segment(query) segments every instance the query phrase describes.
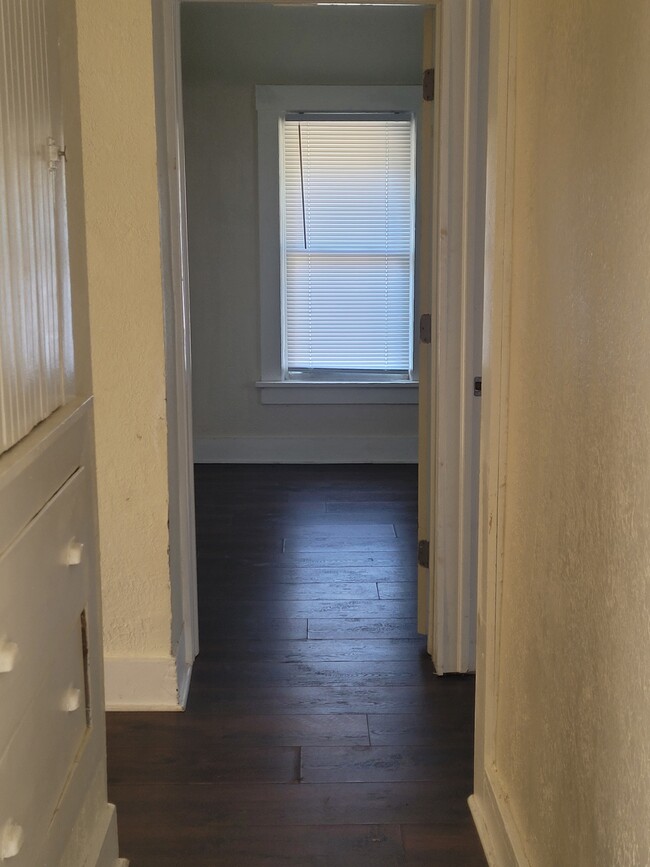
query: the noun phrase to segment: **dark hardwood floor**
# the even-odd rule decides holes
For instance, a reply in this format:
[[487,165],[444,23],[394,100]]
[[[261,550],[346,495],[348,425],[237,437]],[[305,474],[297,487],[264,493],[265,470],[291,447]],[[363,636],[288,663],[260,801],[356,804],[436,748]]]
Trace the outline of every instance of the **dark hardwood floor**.
[[402,865],[477,867],[486,865],[466,804],[472,782],[473,678],[435,676],[415,626],[416,468],[409,466],[204,466],[196,467],[196,486],[201,642],[186,713],[108,714],[109,796],[117,806],[122,855],[135,867],[281,867],[384,867]]

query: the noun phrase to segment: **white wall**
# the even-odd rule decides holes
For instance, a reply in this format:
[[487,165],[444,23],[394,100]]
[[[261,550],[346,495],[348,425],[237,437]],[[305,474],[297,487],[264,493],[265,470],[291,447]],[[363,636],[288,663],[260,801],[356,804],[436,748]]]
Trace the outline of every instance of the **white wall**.
[[154,85],[152,8],[150,0],[118,0],[109,4],[77,0],[79,77],[93,384],[95,392],[95,418],[107,703],[109,707],[177,706],[176,657],[182,626],[177,576],[170,566],[168,431],[163,277],[167,263],[162,255]]
[[[509,830],[519,862],[539,867],[627,867],[650,864],[650,388],[648,349],[650,342],[650,111],[650,6],[641,0],[619,7],[604,0],[519,2],[510,68],[516,58],[511,324],[508,401],[507,456],[500,473],[505,482],[502,559],[496,568],[497,646],[494,652],[488,639],[482,677],[497,667],[496,693],[486,698],[494,714],[494,776],[512,820]],[[487,340],[487,368],[499,369]],[[493,144],[500,129],[492,127]],[[479,743],[490,731],[479,731]]]
[[422,9],[225,7],[214,4],[183,4],[183,62],[192,322],[194,427],[198,460],[416,460],[417,406],[261,406],[255,383],[260,377],[259,344],[259,290],[255,84],[418,84],[421,77]]

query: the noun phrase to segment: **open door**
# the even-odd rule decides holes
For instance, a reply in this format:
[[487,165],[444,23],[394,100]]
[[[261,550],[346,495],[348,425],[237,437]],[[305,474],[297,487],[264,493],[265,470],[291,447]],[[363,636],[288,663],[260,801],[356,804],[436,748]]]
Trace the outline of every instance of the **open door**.
[[433,407],[432,392],[433,375],[432,364],[432,316],[434,276],[434,240],[433,225],[435,194],[434,171],[434,125],[435,43],[435,8],[427,8],[424,17],[423,60],[423,102],[420,115],[418,230],[419,368],[418,464],[418,581],[417,610],[418,632],[428,634],[432,587],[429,567],[431,550],[432,432],[435,428],[431,415]]
[[424,101],[423,122],[432,125],[431,145],[423,135],[420,211],[420,313],[431,318],[422,320],[420,348],[420,385],[418,629],[427,635],[427,645],[437,674],[475,670],[478,475],[485,198],[485,160],[488,4],[479,0],[442,0],[435,8],[435,34],[432,11],[425,30],[424,67],[435,66],[434,102]]

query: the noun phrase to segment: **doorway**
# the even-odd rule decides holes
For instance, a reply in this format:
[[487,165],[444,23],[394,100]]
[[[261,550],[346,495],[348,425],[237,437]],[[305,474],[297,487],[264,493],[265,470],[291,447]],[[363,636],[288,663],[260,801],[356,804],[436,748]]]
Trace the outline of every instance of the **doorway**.
[[[461,1],[440,3],[435,9],[435,26],[426,27],[425,56],[435,61],[434,100],[424,105],[434,144],[420,168],[420,205],[433,228],[418,256],[421,286],[418,314],[431,315],[432,343],[420,342],[420,507],[419,542],[429,543],[431,568],[420,558],[420,628],[429,634],[429,650],[439,673],[474,669],[478,450],[481,347],[485,123],[487,68],[487,4]],[[198,409],[194,425],[198,460],[366,460],[377,461],[415,459],[414,407],[393,406],[390,423],[384,406],[355,407],[354,413],[366,415],[366,427],[389,435],[363,437],[350,421],[350,406],[325,407],[261,406],[255,386],[259,373],[258,343],[261,323],[254,254],[258,240],[252,75],[249,48],[263,66],[282,58],[279,73],[264,67],[265,76],[287,75],[285,54],[269,39],[260,41],[242,15],[333,13],[337,16],[374,13],[375,9],[239,7],[204,4],[180,5],[191,13],[189,42],[196,47],[184,52],[186,139],[199,152],[198,170],[189,183],[196,193],[198,225],[189,228],[208,255],[193,256],[192,286],[208,300],[200,313],[202,336],[194,333],[195,363],[204,373],[195,377]],[[215,307],[213,263],[215,248],[248,274],[243,286],[228,280],[231,303]],[[411,49],[400,74],[411,82],[421,75],[421,39],[411,37]],[[219,37],[226,79],[218,97],[208,65]],[[309,75],[322,74],[324,41],[318,39],[319,52],[302,49],[301,62],[316,63]],[[208,25],[210,18],[222,14],[237,26],[229,39]],[[224,179],[218,160],[223,149],[236,156]],[[299,417],[305,410],[316,436],[301,436]],[[247,116],[247,134],[241,136],[224,122],[232,115],[240,126]],[[214,199],[234,189],[220,215],[214,215]],[[381,15],[403,13],[422,18],[422,9],[380,9]],[[394,39],[382,54],[382,63],[394,48]],[[239,285],[239,296],[233,298],[231,285]],[[248,97],[242,81],[248,76]]]
[[[420,541],[430,541],[431,568],[420,567],[420,597],[431,652],[437,673],[472,670],[474,666],[474,610],[476,594],[476,509],[477,495],[480,361],[485,184],[488,6],[466,0],[442,0],[435,8],[435,32],[429,49],[436,62],[434,92],[430,122],[433,132],[433,155],[423,163],[421,177],[426,193],[420,198],[429,211],[431,226],[427,233],[432,251],[430,273],[425,275],[428,290],[420,295],[420,312],[431,312],[432,338],[420,367],[420,444],[427,443],[421,459]],[[166,90],[177,94],[176,110],[167,109],[166,121],[170,142],[182,129],[180,46],[180,0],[161,5],[165,40]],[[222,436],[218,460],[240,460],[239,451],[252,445],[245,437]],[[183,203],[183,171],[182,135],[172,171],[171,189],[181,186],[181,212]],[[257,328],[251,335],[239,304],[233,334],[255,345]],[[277,460],[278,426],[276,415],[262,460]],[[244,392],[247,407],[259,403],[252,378]],[[245,256],[256,240],[255,229],[239,239]],[[226,422],[233,422],[232,407],[220,399],[218,409]],[[224,325],[218,317],[208,333],[214,343]],[[199,459],[203,445],[200,419],[194,431]],[[174,292],[188,297],[182,276],[176,278]],[[295,454],[301,438],[284,438]],[[214,148],[206,165],[212,172],[217,161]],[[351,447],[354,437],[340,438],[338,446]],[[208,370],[206,382],[215,383],[215,368]],[[206,393],[204,403],[214,407],[216,400]],[[192,8],[213,8],[213,4],[192,4]],[[387,460],[386,451],[369,459]],[[226,358],[224,367],[232,369],[232,360]],[[339,459],[359,459],[348,454]],[[391,449],[399,438],[390,439]],[[205,90],[205,80],[196,85]]]

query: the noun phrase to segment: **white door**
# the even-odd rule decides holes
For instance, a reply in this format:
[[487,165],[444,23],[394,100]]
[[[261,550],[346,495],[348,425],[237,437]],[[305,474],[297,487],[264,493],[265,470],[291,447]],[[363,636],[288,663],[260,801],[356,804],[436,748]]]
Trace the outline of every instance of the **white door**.
[[[86,296],[83,269],[83,213],[71,213],[70,234],[67,219],[66,156],[71,162],[72,188],[80,189],[79,135],[75,124],[74,67],[59,69],[59,57],[73,63],[73,4],[50,0],[4,0],[0,8],[0,314],[0,708],[0,859],[18,867],[116,864],[117,846],[114,809],[106,801],[106,771],[92,415],[89,368]],[[67,106],[71,120],[69,141],[64,136],[64,110]]]
[[[418,215],[419,380],[418,437],[418,632],[428,634],[432,586],[429,565],[431,546],[431,496],[433,488],[432,471],[432,432],[435,428],[432,417],[434,406],[432,391],[434,379],[432,346],[431,342],[434,275],[434,250],[433,222],[435,205],[434,158],[434,133],[435,121],[433,91],[435,63],[435,9],[429,8],[424,13],[423,70],[423,101],[420,113],[418,185],[419,204]],[[424,93],[425,79],[430,92]]]
[[435,60],[435,100],[425,104],[424,118],[433,125],[433,153],[424,155],[421,177],[421,213],[432,227],[430,245],[421,237],[421,311],[431,313],[431,345],[420,343],[420,404],[419,539],[429,543],[428,567],[418,566],[418,629],[426,635],[436,673],[465,672],[475,669],[478,466],[480,403],[474,380],[481,375],[481,351],[485,193],[485,119],[487,68],[488,4],[482,0],[444,0],[435,7],[435,46],[425,34],[425,66]]

